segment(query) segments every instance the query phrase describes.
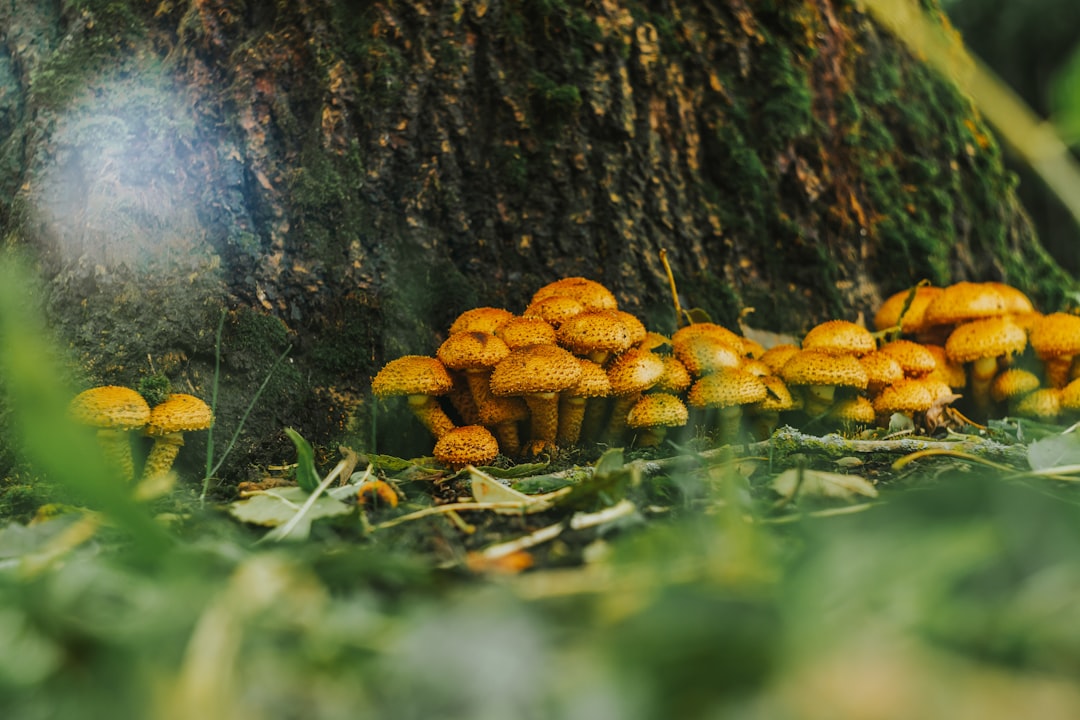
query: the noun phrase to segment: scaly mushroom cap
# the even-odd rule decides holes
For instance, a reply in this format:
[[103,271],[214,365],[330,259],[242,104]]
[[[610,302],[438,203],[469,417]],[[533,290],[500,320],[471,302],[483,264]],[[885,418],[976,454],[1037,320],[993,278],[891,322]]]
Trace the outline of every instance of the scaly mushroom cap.
[[1062,390],[1057,388],[1042,388],[1028,394],[1018,401],[1015,412],[1020,416],[1049,421],[1054,419],[1061,413],[1062,405]]
[[639,345],[646,337],[648,332],[641,320],[631,313],[620,310],[613,311],[620,320],[622,320],[630,336],[632,345]]
[[886,387],[876,396],[873,402],[873,408],[877,414],[887,416],[897,412],[907,414],[926,411],[933,405],[934,399],[930,392],[921,382],[914,380],[904,380]]
[[609,311],[588,311],[579,314],[563,322],[557,330],[558,344],[574,353],[581,355],[621,353],[631,347],[632,343],[630,332],[626,325],[616,313]]
[[1004,283],[993,281],[983,283],[997,291],[1002,298],[1005,305],[1005,313],[1013,315],[1023,315],[1035,312],[1034,305],[1028,296],[1018,289],[1014,287]]
[[[905,333],[913,334],[921,331],[929,326],[925,319],[925,311],[930,302],[942,292],[942,288],[933,286],[920,286],[915,289],[915,294],[907,311],[902,318],[902,328]],[[876,330],[880,331],[897,326],[901,321],[901,313],[911,289],[905,289],[894,294],[884,301],[875,315],[874,320],[874,326]]]
[[600,365],[585,358],[577,358],[582,371],[580,376],[575,384],[563,391],[564,395],[580,398],[606,397],[611,394],[611,383],[607,372]]
[[558,296],[570,297],[582,303],[587,310],[617,310],[617,301],[614,295],[606,287],[599,283],[582,277],[570,277],[554,281],[535,291],[530,303],[536,303],[549,297]]
[[121,386],[100,386],[80,392],[72,400],[69,406],[69,412],[72,418],[79,423],[105,429],[130,430],[141,428],[149,421],[151,410],[144,398],[137,391]]
[[941,293],[929,303],[924,314],[924,320],[927,325],[955,325],[979,319],[1000,316],[1007,312],[1006,299],[997,288],[985,283],[959,282],[943,289]]
[[691,375],[683,362],[671,355],[661,356],[664,366],[664,370],[652,389],[658,391],[673,393],[683,393],[693,382]]
[[767,376],[774,374],[770,366],[758,359],[748,357],[743,359],[739,367],[759,377]]
[[620,396],[643,392],[655,385],[662,375],[664,370],[664,363],[662,357],[653,353],[638,349],[631,349],[619,356],[606,371],[611,385],[611,391],[612,395]]
[[657,427],[682,427],[688,422],[688,410],[685,404],[676,396],[666,393],[652,393],[641,397],[630,410],[627,417],[627,425],[632,428]]
[[550,324],[553,328],[558,329],[563,322],[585,311],[585,306],[574,298],[562,296],[552,296],[530,304],[522,314],[523,317],[541,319]]
[[833,354],[842,354],[860,356],[870,352],[876,349],[876,343],[870,332],[865,328],[852,322],[843,320],[830,320],[813,327],[805,336],[802,341],[803,350],[816,350]]
[[1030,339],[1031,346],[1041,359],[1063,356],[1072,356],[1080,354],[1080,316],[1059,312],[1055,312],[1044,316],[1037,320],[1031,328]]
[[694,377],[700,377],[724,368],[738,368],[742,363],[741,343],[732,344],[725,340],[719,334],[701,334],[681,337],[673,340],[674,354],[686,367]]
[[510,349],[502,339],[491,333],[480,331],[468,331],[451,334],[441,345],[436,354],[437,359],[447,368],[454,370],[480,370],[493,367],[510,353]]
[[1061,404],[1062,410],[1066,410],[1074,412],[1080,410],[1080,379],[1076,379],[1067,384],[1061,391]]
[[449,392],[453,384],[452,380],[444,365],[436,358],[426,356],[406,355],[391,361],[380,370],[372,381],[371,387],[373,394],[380,398],[404,395],[416,395],[439,396]]
[[850,355],[834,355],[818,350],[801,350],[790,358],[781,370],[781,377],[789,386],[814,385],[866,389],[868,382],[867,374],[857,359]]
[[568,351],[555,345],[532,345],[511,351],[507,357],[494,367],[490,380],[491,391],[496,395],[525,395],[537,393],[559,393],[577,382],[582,372],[579,360]]
[[868,381],[868,389],[871,393],[878,392],[881,388],[904,379],[904,372],[903,368],[896,358],[879,350],[867,354],[858,359],[867,375]]
[[484,426],[470,425],[452,429],[441,437],[435,444],[433,454],[439,462],[454,469],[459,469],[467,465],[485,465],[495,459],[499,452],[498,442],[492,433]]
[[768,412],[785,412],[796,408],[796,403],[788,387],[778,375],[766,375],[759,378],[766,387],[767,393],[766,397],[755,405],[756,410]]
[[792,344],[782,343],[769,348],[759,359],[770,367],[774,375],[778,374],[785,364],[793,355],[799,351],[798,347]]
[[880,348],[880,352],[884,353],[896,359],[902,368],[904,375],[910,378],[921,377],[929,374],[937,368],[937,361],[933,353],[921,344],[910,340],[901,339],[887,343]]
[[699,408],[715,407],[720,408],[756,403],[764,400],[768,394],[768,389],[762,379],[739,368],[725,368],[698,379],[690,389],[687,399],[689,405]]
[[964,363],[984,358],[996,357],[1022,353],[1027,344],[1027,333],[1006,317],[991,317],[965,323],[956,327],[946,341],[945,350],[948,358],[955,362]]
[[501,308],[489,307],[480,307],[465,311],[453,322],[449,329],[450,335],[462,332],[478,331],[493,334],[503,325],[516,317],[509,311]]
[[152,436],[181,432],[205,430],[212,426],[214,419],[211,409],[204,401],[190,394],[176,393],[168,395],[166,399],[151,410],[145,432]]
[[843,399],[831,406],[827,413],[827,417],[841,424],[857,424],[867,425],[875,423],[876,415],[874,405],[864,396],[855,396]]
[[501,327],[496,334],[507,346],[511,350],[529,345],[542,344],[556,345],[556,332],[554,327],[542,318],[536,317],[521,317],[510,321]]
[[743,347],[742,336],[720,325],[709,322],[701,322],[688,325],[677,330],[671,337],[673,349],[677,354],[679,345],[685,344],[700,336],[711,336],[737,350],[741,356]]
[[1039,388],[1041,381],[1039,377],[1030,371],[1019,368],[1008,368],[994,377],[990,387],[991,397],[998,402],[1003,402],[1016,399]]
[[672,350],[671,345],[671,340],[669,337],[657,332],[652,331],[648,331],[642,341],[637,344],[639,348],[662,354],[670,354]]
[[937,368],[926,377],[940,379],[954,389],[961,389],[965,387],[967,380],[963,365],[949,359],[943,346],[937,345],[923,345],[934,356]]

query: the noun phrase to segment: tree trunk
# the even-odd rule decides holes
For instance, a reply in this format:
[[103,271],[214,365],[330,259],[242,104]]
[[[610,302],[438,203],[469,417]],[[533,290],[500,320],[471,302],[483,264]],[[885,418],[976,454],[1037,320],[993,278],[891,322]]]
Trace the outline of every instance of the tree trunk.
[[[818,320],[868,313],[882,296],[919,280],[1002,279],[1023,287],[1046,307],[1058,300],[1066,279],[1042,251],[1015,196],[995,141],[970,104],[844,0],[647,2],[531,0],[244,3],[240,0],[69,0],[0,8],[0,224],[9,243],[34,248],[46,283],[50,323],[78,354],[84,381],[135,385],[144,375],[166,374],[175,388],[209,398],[218,318],[225,311],[217,447],[230,435],[277,355],[292,345],[251,414],[224,474],[235,480],[255,465],[292,456],[281,428],[293,426],[316,443],[341,438],[371,450],[375,412],[368,394],[369,379],[386,360],[406,353],[433,354],[454,316],[472,306],[497,304],[519,312],[537,286],[560,276],[583,275],[603,282],[651,328],[669,332],[675,324],[659,251],[667,248],[684,302],[729,325],[751,307],[750,325],[799,332]],[[378,411],[380,451],[428,451],[381,430],[400,409]],[[192,439],[181,455],[198,458],[200,440]]]

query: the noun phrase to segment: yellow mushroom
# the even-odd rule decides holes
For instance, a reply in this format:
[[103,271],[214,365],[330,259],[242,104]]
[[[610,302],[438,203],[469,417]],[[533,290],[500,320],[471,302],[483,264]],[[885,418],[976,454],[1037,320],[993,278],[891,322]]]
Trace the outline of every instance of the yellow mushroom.
[[144,480],[169,472],[180,449],[184,444],[183,433],[210,429],[214,420],[212,410],[204,401],[190,394],[174,393],[152,409],[144,432],[155,440],[142,472]]
[[74,397],[69,406],[69,413],[75,421],[98,429],[97,436],[107,463],[126,481],[134,479],[134,465],[128,432],[144,427],[150,418],[151,410],[143,397],[135,390],[119,386],[102,386],[83,391]]

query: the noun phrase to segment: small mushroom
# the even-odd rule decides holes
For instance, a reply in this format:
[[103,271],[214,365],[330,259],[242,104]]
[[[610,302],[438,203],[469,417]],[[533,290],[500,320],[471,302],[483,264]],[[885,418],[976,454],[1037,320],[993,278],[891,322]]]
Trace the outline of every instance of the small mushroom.
[[1070,371],[1074,356],[1080,355],[1080,316],[1057,312],[1049,314],[1035,321],[1030,332],[1030,343],[1037,356],[1043,361],[1048,386],[1060,388],[1064,387],[1070,380]]
[[151,410],[149,419],[144,432],[155,440],[145,463],[142,478],[147,479],[156,477],[170,470],[180,449],[184,445],[183,433],[210,429],[213,423],[213,413],[206,403],[193,395],[181,393],[173,393]]
[[433,456],[441,463],[455,470],[460,469],[468,465],[485,465],[494,460],[499,452],[498,442],[488,429],[477,425],[469,425],[452,429],[439,438],[434,447]]
[[869,379],[865,370],[858,360],[852,355],[833,355],[817,350],[802,350],[792,355],[781,371],[781,376],[789,387],[803,386],[804,411],[811,417],[823,415],[834,401],[837,389],[842,388],[861,391],[866,389]]
[[716,426],[718,443],[729,444],[736,441],[740,431],[743,406],[764,401],[768,395],[768,389],[762,379],[739,368],[725,368],[699,379],[690,389],[687,399],[689,405],[696,408],[717,410]]
[[802,349],[807,350],[814,350],[836,355],[842,354],[847,355],[861,356],[876,350],[876,341],[870,332],[865,328],[853,322],[842,320],[830,320],[819,324],[806,333],[802,341]]
[[606,372],[611,385],[612,406],[605,433],[610,442],[617,443],[626,427],[627,415],[642,393],[654,386],[663,374],[664,366],[662,357],[646,350],[632,349],[617,357]]
[[124,480],[131,481],[134,477],[134,465],[128,432],[144,427],[150,418],[151,411],[145,399],[136,391],[126,387],[109,385],[88,389],[75,396],[69,406],[69,413],[75,421],[98,429],[97,437],[107,463],[118,472]]
[[635,443],[641,447],[656,447],[662,443],[669,427],[681,427],[687,424],[689,414],[686,405],[677,396],[667,393],[650,393],[641,397],[630,410],[627,416],[627,426],[638,431]]
[[558,416],[559,393],[576,383],[582,372],[578,359],[565,349],[552,345],[534,345],[514,350],[493,369],[490,379],[491,392],[497,396],[522,396],[530,409],[531,437],[530,453],[537,454],[556,447]]
[[578,301],[583,305],[586,311],[607,310],[617,310],[617,301],[613,293],[600,283],[581,277],[568,277],[551,282],[537,290],[531,299],[531,305],[550,297],[559,296],[568,297]]
[[1022,353],[1027,344],[1027,335],[1023,329],[1006,317],[993,317],[960,324],[949,336],[945,346],[947,356],[955,362],[968,364],[968,395],[978,420],[989,416],[992,404],[990,385],[999,368],[999,361],[1006,364],[1012,355]]
[[452,334],[441,344],[436,354],[437,359],[448,369],[464,373],[476,407],[481,408],[490,396],[489,379],[493,367],[508,355],[510,350],[506,343],[494,334],[481,331],[469,331]]
[[581,313],[563,322],[557,332],[558,344],[577,355],[584,356],[600,365],[604,364],[610,355],[622,353],[633,345],[629,328],[616,312],[610,311],[592,311]]
[[453,382],[444,365],[435,358],[426,356],[407,355],[388,362],[372,380],[371,387],[373,394],[380,398],[405,395],[410,408],[416,417],[430,432],[437,439],[455,426],[435,398],[451,391]]
[[[568,446],[576,444],[581,437],[589,404],[594,404],[600,407],[611,391],[611,384],[607,374],[602,367],[587,359],[578,358],[583,372],[577,382],[560,394],[558,429],[556,439],[560,446]],[[599,428],[590,427],[588,435],[592,436]]]

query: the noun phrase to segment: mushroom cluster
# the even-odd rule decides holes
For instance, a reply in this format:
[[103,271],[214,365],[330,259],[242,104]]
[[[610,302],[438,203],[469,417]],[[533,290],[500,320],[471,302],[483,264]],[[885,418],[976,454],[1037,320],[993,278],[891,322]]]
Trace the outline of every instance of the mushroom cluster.
[[[876,333],[847,320],[829,320],[814,327],[797,343],[766,347],[714,322],[699,322],[684,326],[668,337],[647,329],[637,317],[618,308],[614,295],[599,282],[571,276],[540,287],[520,316],[500,308],[481,307],[466,311],[455,320],[434,356],[408,356],[391,361],[373,378],[372,392],[380,398],[401,394],[436,441],[439,458],[452,467],[491,461],[496,451],[512,458],[533,456],[586,442],[659,444],[668,428],[688,426],[710,434],[720,443],[767,438],[782,421],[795,424],[812,420],[841,428],[887,424],[897,412],[930,429],[946,421],[946,408],[964,396],[964,409],[974,420],[1005,412],[1048,418],[1080,404],[1080,317],[1061,313],[1042,316],[1022,292],[1001,283],[960,283],[944,288],[921,286],[897,293],[884,302],[874,318]],[[1022,355],[1033,366],[1029,371],[1013,365]]]

